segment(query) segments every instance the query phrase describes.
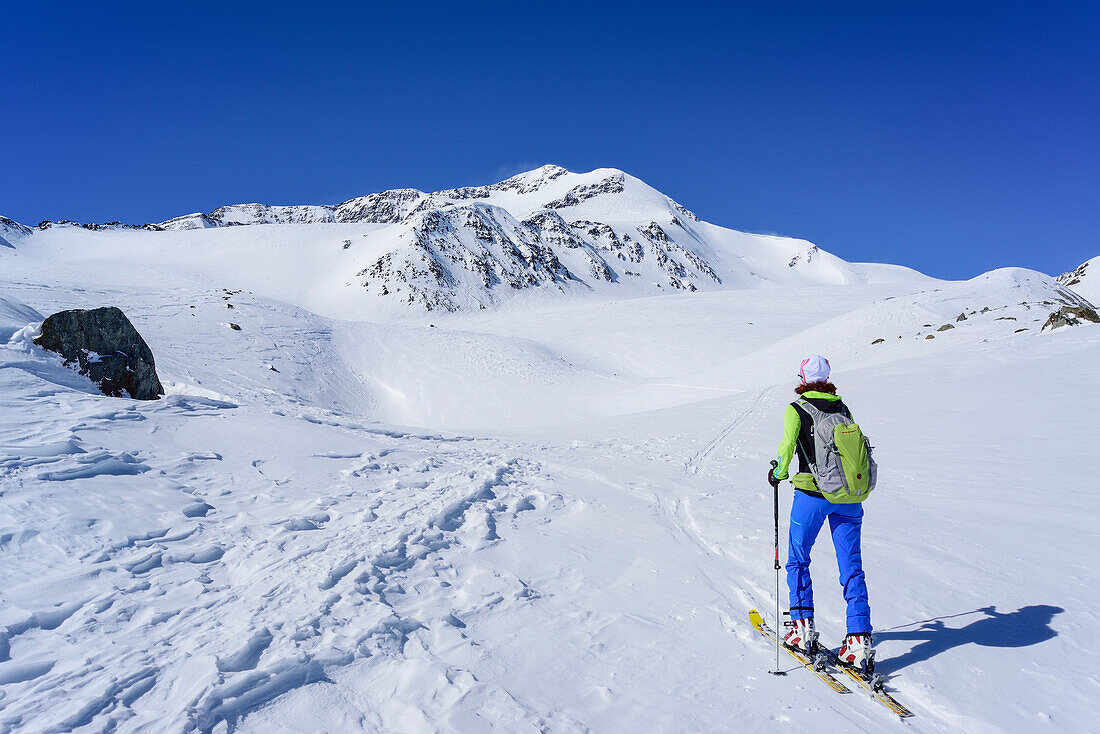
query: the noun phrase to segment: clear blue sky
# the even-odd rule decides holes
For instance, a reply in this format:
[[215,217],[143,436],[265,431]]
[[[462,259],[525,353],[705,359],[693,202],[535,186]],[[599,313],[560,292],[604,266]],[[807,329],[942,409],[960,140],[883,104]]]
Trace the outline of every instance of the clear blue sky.
[[550,161],[580,171],[610,165],[637,175],[712,222],[736,228],[804,237],[849,260],[899,262],[940,277],[970,277],[993,267],[1017,264],[1056,274],[1100,253],[1100,15],[1096,2],[726,3],[454,3],[7,3],[0,51],[0,213],[31,225],[43,219],[148,222],[235,202],[331,203],[392,187],[440,188],[486,183]]

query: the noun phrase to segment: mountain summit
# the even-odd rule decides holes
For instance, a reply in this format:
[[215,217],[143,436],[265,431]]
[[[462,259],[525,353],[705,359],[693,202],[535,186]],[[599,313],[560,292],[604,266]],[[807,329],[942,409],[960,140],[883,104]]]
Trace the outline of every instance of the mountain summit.
[[[145,236],[152,251],[170,259],[180,254],[175,246],[159,249],[156,244],[178,244],[187,254],[186,268],[207,260],[221,274],[240,273],[234,287],[253,287],[257,277],[277,296],[328,312],[362,314],[400,309],[456,311],[494,307],[521,294],[645,296],[669,292],[743,288],[769,284],[824,284],[923,279],[914,271],[889,265],[851,265],[804,240],[743,233],[703,222],[691,211],[634,176],[610,167],[577,174],[555,165],[547,165],[491,185],[456,188],[428,193],[413,189],[394,189],[352,199],[336,205],[275,206],[254,203],[224,206],[207,213],[194,213],[143,228],[160,231]],[[125,229],[125,225],[82,225],[109,239],[104,230]],[[46,222],[39,231],[73,228]]]

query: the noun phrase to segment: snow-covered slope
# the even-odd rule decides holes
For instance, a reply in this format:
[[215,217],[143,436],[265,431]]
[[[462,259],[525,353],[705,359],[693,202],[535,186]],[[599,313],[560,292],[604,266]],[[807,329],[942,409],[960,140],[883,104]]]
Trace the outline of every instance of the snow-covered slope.
[[[937,281],[886,267],[850,265],[786,240],[725,231],[676,212],[684,227],[660,225],[671,242],[688,230],[700,236],[691,251],[723,281],[695,292],[601,280],[584,267],[598,254],[611,268],[647,206],[675,207],[624,177],[622,192],[577,189],[603,181],[547,169],[504,186],[359,201],[377,220],[244,225],[161,231],[55,226],[29,233],[12,226],[11,246],[0,251],[0,731],[243,732],[700,731],[1089,732],[1100,691],[1100,660],[1080,650],[1099,622],[1100,590],[1093,549],[1100,505],[1087,472],[1098,456],[1091,425],[1100,405],[1094,386],[1100,324],[1042,330],[1049,314],[1080,296],[1040,272],[1003,268],[965,282]],[[863,545],[880,666],[896,696],[917,713],[904,725],[863,695],[837,696],[801,670],[769,677],[773,652],[746,623],[751,607],[774,616],[771,491],[762,474],[774,452],[799,359],[812,351],[829,356],[838,386],[876,447],[881,481],[866,506]],[[147,403],[108,398],[32,342],[42,317],[63,308],[121,306],[152,348],[167,397]],[[385,298],[342,279],[391,254],[395,281],[457,298],[458,310],[383,319]],[[816,620],[826,642],[839,643],[845,615],[827,533],[814,552]],[[418,235],[446,257],[453,290],[434,289],[432,273],[415,274]],[[475,264],[457,266],[476,243],[504,267],[486,287]],[[666,253],[684,258],[684,282],[708,283],[706,271],[668,243]],[[575,247],[573,222],[571,208],[594,224]],[[467,308],[488,295],[507,308]],[[646,238],[646,266],[661,267]],[[537,279],[514,290],[506,277]]]
[[408,312],[477,310],[509,302],[583,297],[632,297],[654,295],[670,290],[717,290],[772,285],[923,281],[923,276],[902,267],[849,264],[802,240],[742,233],[701,222],[690,211],[633,176],[611,168],[579,174],[554,166],[546,166],[493,185],[425,193],[410,189],[386,191],[331,206],[232,205],[163,222],[156,232],[95,225],[51,224],[34,233],[23,256],[72,261],[103,257],[173,270],[178,276],[266,293],[329,315],[362,317]]
[[1056,280],[1061,284],[1073,290],[1093,304],[1100,304],[1100,255],[1082,264],[1072,271],[1060,275]]
[[27,227],[5,217],[0,217],[0,247],[5,247],[11,249],[15,248],[14,242],[18,241],[30,235],[32,231]]

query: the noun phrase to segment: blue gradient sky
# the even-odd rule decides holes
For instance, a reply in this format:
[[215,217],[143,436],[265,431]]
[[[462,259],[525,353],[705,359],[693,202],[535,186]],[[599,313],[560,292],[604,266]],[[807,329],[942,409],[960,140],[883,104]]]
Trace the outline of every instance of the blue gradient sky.
[[805,237],[848,260],[902,263],[941,277],[968,278],[992,267],[1020,265],[1056,274],[1100,253],[1100,13],[1096,3],[846,3],[842,11],[826,3],[620,3],[305,4],[197,2],[170,7],[147,3],[7,4],[0,55],[0,213],[31,225],[42,219],[155,221],[228,203],[332,203],[390,187],[432,189],[487,183],[551,161],[577,171],[611,165],[637,175],[710,221],[735,228]]

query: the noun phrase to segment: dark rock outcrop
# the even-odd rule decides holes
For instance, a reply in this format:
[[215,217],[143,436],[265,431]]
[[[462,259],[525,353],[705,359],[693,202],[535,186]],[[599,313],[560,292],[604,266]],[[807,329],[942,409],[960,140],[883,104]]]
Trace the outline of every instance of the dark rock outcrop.
[[1086,273],[1089,263],[1087,262],[1082,264],[1072,271],[1064,273],[1057,277],[1056,281],[1063,286],[1072,287],[1080,284]]
[[87,310],[78,309],[62,311],[49,316],[42,324],[41,335],[34,341],[37,345],[61,355],[67,365],[72,366],[98,384],[104,395],[116,397],[129,397],[140,400],[155,400],[165,393],[156,373],[153,354],[144,340],[122,311],[115,306]]
[[1041,330],[1049,328],[1053,329],[1065,326],[1072,326],[1079,325],[1085,322],[1100,323],[1100,316],[1092,309],[1085,306],[1064,306],[1051,314]]
[[593,184],[575,186],[561,198],[545,204],[545,209],[560,209],[575,206],[591,198],[604,194],[615,194],[624,192],[625,174],[617,173]]

